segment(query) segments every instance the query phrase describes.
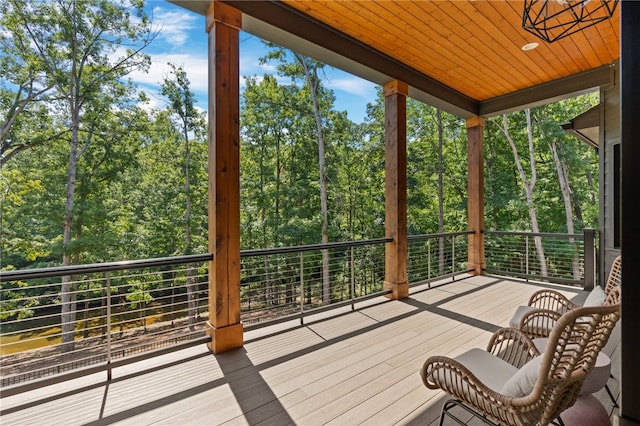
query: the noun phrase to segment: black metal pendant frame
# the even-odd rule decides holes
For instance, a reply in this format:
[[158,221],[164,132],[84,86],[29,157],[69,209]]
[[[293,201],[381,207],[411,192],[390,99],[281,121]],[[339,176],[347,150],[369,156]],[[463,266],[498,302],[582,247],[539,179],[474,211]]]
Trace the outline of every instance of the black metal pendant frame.
[[524,6],[522,28],[534,34],[546,42],[551,43],[606,20],[612,18],[619,0],[524,0]]

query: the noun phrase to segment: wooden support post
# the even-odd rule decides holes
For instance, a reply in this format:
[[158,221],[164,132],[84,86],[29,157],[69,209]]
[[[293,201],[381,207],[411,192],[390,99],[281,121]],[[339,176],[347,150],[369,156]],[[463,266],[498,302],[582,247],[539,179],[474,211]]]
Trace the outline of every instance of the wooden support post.
[[208,34],[209,80],[208,112],[209,122],[208,138],[209,160],[209,222],[208,235],[210,252],[214,253],[214,258],[210,265],[209,280],[209,319],[206,330],[212,338],[209,348],[214,354],[241,347],[243,343],[243,326],[240,320],[240,259],[239,130],[240,99],[239,82],[239,30],[241,26],[241,12],[217,0],[211,3],[206,18],[206,30]]
[[483,142],[483,133],[485,124],[485,120],[480,117],[473,117],[466,120],[468,147],[468,203],[467,207],[468,213],[468,229],[475,232],[468,235],[468,269],[471,269],[475,275],[482,275],[486,267],[484,251],[484,169]]
[[409,89],[405,82],[393,81],[384,86],[385,108],[385,235],[394,239],[385,245],[385,279],[384,286],[385,290],[391,290],[390,299],[400,299],[408,297],[409,289],[407,275],[407,199],[406,166],[407,157],[406,150],[406,97]]

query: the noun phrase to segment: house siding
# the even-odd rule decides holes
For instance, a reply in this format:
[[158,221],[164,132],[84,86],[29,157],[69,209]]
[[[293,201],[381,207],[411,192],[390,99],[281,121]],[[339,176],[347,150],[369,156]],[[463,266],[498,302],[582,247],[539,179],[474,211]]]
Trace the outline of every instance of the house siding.
[[621,247],[615,245],[614,182],[614,148],[621,142],[620,123],[620,96],[619,69],[616,65],[614,69],[615,75],[614,84],[601,88],[600,143],[600,194],[603,201],[600,205],[600,237],[599,278],[601,283],[605,282],[614,258],[621,253]]

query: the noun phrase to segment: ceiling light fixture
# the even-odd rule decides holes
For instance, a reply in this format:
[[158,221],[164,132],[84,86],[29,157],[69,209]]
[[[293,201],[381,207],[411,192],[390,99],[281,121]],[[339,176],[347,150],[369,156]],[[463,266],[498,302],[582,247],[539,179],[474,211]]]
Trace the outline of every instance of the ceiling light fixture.
[[554,42],[612,17],[614,13],[619,0],[524,0],[524,6],[522,28],[534,34],[549,43]]
[[531,42],[524,45],[523,45],[521,49],[524,51],[529,51],[535,49],[539,46],[539,43],[535,42]]

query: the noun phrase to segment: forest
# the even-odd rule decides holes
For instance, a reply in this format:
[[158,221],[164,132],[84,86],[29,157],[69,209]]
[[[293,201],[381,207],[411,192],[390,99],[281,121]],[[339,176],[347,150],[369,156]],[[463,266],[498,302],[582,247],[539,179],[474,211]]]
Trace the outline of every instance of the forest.
[[[1,267],[2,271],[207,253],[207,116],[197,104],[184,68],[175,63],[154,94],[142,92],[127,77],[133,71],[146,70],[151,65],[144,49],[153,43],[157,32],[141,1],[82,2],[9,0],[0,5],[0,60],[3,78],[0,83],[0,126]],[[384,99],[379,89],[377,98],[367,105],[367,119],[356,124],[335,107],[335,95],[324,83],[325,64],[266,42],[262,62],[272,64],[274,73],[246,76],[241,101],[241,249],[253,249],[360,240],[384,237]],[[597,92],[487,119],[485,130],[485,225],[492,230],[579,233],[583,227],[598,227],[598,156],[595,150],[564,132],[560,125],[600,102]],[[408,234],[415,235],[466,230],[466,132],[464,120],[410,98],[407,105],[408,195]],[[1,319],[16,315],[8,300],[29,290],[18,283],[3,283]],[[146,107],[150,96],[162,96],[167,104],[160,110]]]

